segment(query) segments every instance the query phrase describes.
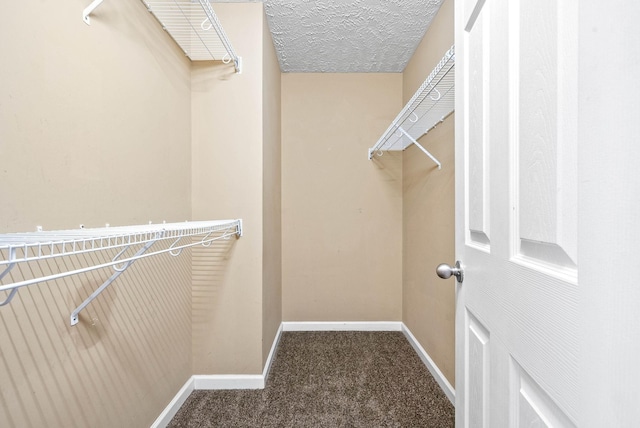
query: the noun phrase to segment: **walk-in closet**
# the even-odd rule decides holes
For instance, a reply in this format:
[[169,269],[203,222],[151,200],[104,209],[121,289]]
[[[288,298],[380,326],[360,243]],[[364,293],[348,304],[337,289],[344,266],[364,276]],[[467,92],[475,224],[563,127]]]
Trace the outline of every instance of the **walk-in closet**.
[[639,205],[636,132],[640,48],[633,38],[640,8],[622,0],[609,3],[491,0],[356,1],[248,0],[69,0],[3,2],[0,14],[0,428],[42,427],[331,426],[632,426],[640,417],[634,398],[640,382],[634,251]]
[[[50,3],[18,2],[2,6],[1,39],[20,41],[1,45],[5,65],[0,68],[0,111],[2,147],[0,233],[0,340],[2,344],[0,426],[121,427],[166,426],[192,391],[223,390],[267,391],[270,370],[282,334],[307,331],[379,333],[383,336],[354,336],[353,340],[401,340],[448,406],[452,406],[454,378],[454,282],[439,281],[433,270],[439,262],[453,260],[454,91],[453,0],[399,5],[327,3],[328,11],[285,2],[226,2],[158,0],[94,0]],[[393,46],[370,37],[382,33],[390,41],[407,24],[413,28]],[[349,30],[361,48],[342,52],[338,47]],[[327,16],[326,29],[310,35],[323,13]],[[429,200],[440,199],[437,209]]]

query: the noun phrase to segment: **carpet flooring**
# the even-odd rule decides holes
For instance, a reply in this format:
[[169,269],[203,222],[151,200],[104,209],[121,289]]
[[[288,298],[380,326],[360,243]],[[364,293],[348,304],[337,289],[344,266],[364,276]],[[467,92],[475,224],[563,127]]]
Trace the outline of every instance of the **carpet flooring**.
[[264,390],[194,390],[168,426],[173,428],[184,427],[300,427],[454,427],[454,408],[401,332],[284,332],[281,337]]

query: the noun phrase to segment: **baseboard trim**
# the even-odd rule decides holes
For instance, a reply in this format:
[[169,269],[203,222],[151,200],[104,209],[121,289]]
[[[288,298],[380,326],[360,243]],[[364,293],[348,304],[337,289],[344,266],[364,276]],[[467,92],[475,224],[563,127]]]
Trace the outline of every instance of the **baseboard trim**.
[[265,384],[264,377],[261,375],[194,375],[194,390],[216,390],[249,389],[263,389]]
[[275,353],[283,331],[401,331],[407,339],[452,404],[455,406],[455,390],[431,358],[405,324],[401,322],[391,321],[387,322],[282,322],[275,337],[264,367],[262,375],[194,375],[189,379],[154,422],[150,428],[165,428],[184,403],[193,390],[238,389],[264,389]]
[[282,322],[278,329],[270,350],[269,354],[265,362],[262,374],[252,375],[197,375],[193,376],[194,380],[194,389],[199,390],[234,389],[264,389],[273,360],[283,329]]
[[163,428],[167,426],[194,389],[194,379],[192,375],[184,385],[163,411],[153,423],[150,428]]
[[343,322],[282,322],[282,331],[402,331],[403,323],[399,321],[367,322],[356,322],[347,321]]
[[441,388],[451,403],[455,406],[455,390],[438,367],[411,332],[407,326],[403,322],[402,327],[402,331],[409,342]]
[[280,323],[275,337],[264,367],[262,375],[266,384],[268,377],[275,354],[282,334],[283,329],[283,325],[284,324]]
[[191,393],[195,390],[238,389],[262,389],[264,388],[283,329],[282,323],[279,327],[275,337],[262,374],[258,375],[197,375],[191,376],[185,384],[158,417],[151,426],[151,428],[165,428],[170,422]]

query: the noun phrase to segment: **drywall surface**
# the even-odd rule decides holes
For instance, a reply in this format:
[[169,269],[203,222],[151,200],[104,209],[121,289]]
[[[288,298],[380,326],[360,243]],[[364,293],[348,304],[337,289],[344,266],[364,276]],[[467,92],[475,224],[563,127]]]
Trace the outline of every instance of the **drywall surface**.
[[[92,14],[90,27],[81,20],[84,2],[4,2],[0,8],[0,54],[3,58],[0,77],[0,232],[33,231],[38,224],[48,229],[87,227],[189,220],[190,216],[190,74],[188,61],[140,2],[113,0],[104,3]],[[187,250],[178,258],[162,255],[137,262],[81,313],[79,325],[70,327],[69,313],[114,272],[107,269],[21,289],[10,305],[0,307],[0,380],[0,427],[132,427],[149,426],[191,374],[190,256]],[[59,270],[52,260],[15,269],[2,283]],[[108,261],[116,255],[109,252],[68,259],[58,262],[72,268]]]
[[262,372],[263,188],[263,80],[262,39],[263,11],[261,3],[215,3],[215,10],[238,54],[243,56],[243,74],[236,74],[231,64],[213,63],[195,64],[192,68],[192,198],[194,219],[221,218],[242,218],[244,223],[244,236],[238,240],[222,241],[210,248],[194,247],[193,268],[193,374],[257,374]]
[[60,10],[52,5],[2,5],[2,36],[7,42],[2,45],[3,62],[0,86],[3,98],[0,108],[2,146],[1,144],[0,192],[3,198],[0,216],[2,231],[33,231],[38,224],[49,230],[78,227],[82,222],[86,227],[168,221],[189,220],[190,155],[189,86],[188,61],[145,9],[117,0],[109,5],[105,4],[97,10],[90,27],[77,17],[79,4],[67,5]]
[[[436,265],[445,262],[451,264],[455,262],[454,185],[454,114],[418,141],[442,163],[442,169],[438,170],[436,165],[414,145],[403,152],[403,320],[452,385],[454,385],[455,361],[455,282],[439,279],[435,273]],[[403,100],[407,102],[453,43],[453,0],[445,0],[403,74]]]
[[262,344],[263,364],[265,363],[282,320],[282,256],[281,195],[281,74],[274,46],[265,17],[263,14],[262,34],[263,46],[263,89],[262,94],[263,114],[263,236],[263,340]]
[[402,163],[400,154],[389,154],[373,161],[368,160],[367,151],[377,140],[401,108],[402,76],[398,74],[282,74],[282,173],[283,321],[373,321],[401,319],[402,210]]

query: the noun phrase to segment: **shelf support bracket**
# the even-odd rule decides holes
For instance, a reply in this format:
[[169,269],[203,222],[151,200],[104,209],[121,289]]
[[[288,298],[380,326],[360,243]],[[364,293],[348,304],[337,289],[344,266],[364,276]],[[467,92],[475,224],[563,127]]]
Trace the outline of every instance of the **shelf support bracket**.
[[[0,280],[10,272],[16,265],[16,248],[10,248],[9,253],[9,258],[10,262],[2,273],[0,273]],[[0,302],[0,306],[3,306],[11,302],[16,293],[18,289],[13,287],[7,297],[4,301]]]
[[156,239],[148,242],[133,256],[132,260],[129,260],[122,268],[118,268],[112,275],[81,304],[72,312],[70,318],[71,326],[78,324],[78,316],[80,312],[100,294],[127,269],[141,256],[162,236],[157,234]]
[[428,151],[421,145],[409,134],[401,127],[398,127],[399,130],[414,144],[428,156],[431,160],[437,164],[439,170],[440,168],[441,170],[441,163]]
[[94,0],[92,3],[83,10],[83,21],[88,25],[90,25],[90,19],[89,15],[105,0]]

